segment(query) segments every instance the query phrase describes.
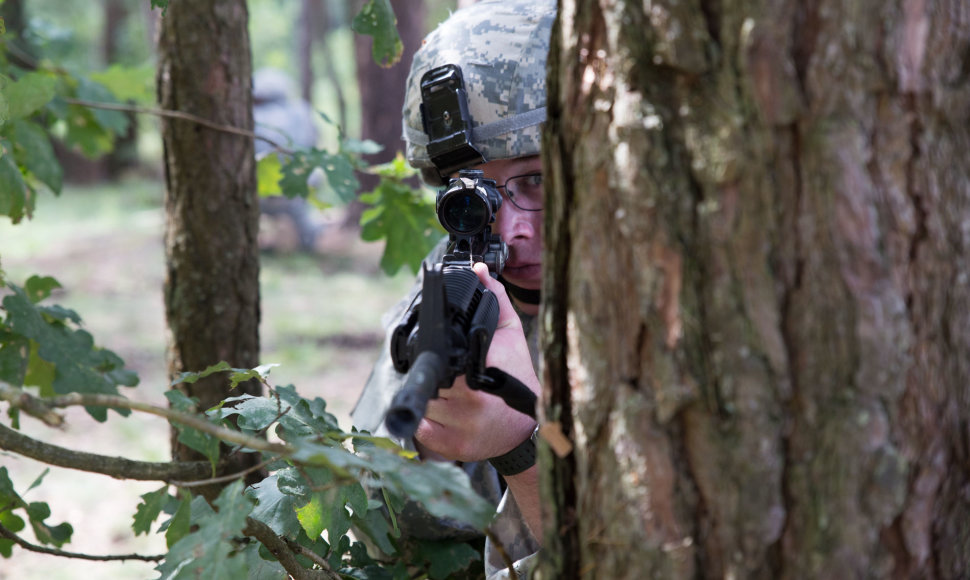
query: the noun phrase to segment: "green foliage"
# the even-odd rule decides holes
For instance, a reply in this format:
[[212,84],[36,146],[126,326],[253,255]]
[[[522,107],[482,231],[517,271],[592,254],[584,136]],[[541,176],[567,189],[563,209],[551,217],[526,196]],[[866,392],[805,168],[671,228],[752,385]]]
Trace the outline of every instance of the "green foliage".
[[[291,198],[300,197],[307,198],[319,207],[324,208],[350,203],[356,196],[360,185],[354,172],[364,167],[359,155],[381,151],[379,146],[371,141],[360,141],[346,138],[341,128],[336,127],[340,137],[340,149],[335,153],[316,148],[310,148],[272,152],[262,157],[257,164],[258,193],[261,197],[281,195]],[[325,180],[316,180],[313,173],[319,169]],[[320,117],[328,124],[334,125],[327,115],[320,113]]]
[[[203,455],[210,462],[214,475],[220,455],[220,441],[214,436],[189,427],[176,424],[172,426],[178,431],[177,441],[181,443]],[[196,412],[198,400],[187,396],[182,392],[175,390],[170,390],[164,394],[173,409],[184,412]]]
[[332,154],[324,150],[313,148],[306,150],[300,150],[287,157],[280,169],[281,177],[279,183],[282,193],[288,197],[309,196],[308,180],[313,170],[319,168],[323,170],[329,187],[323,190],[330,195],[321,198],[325,205],[333,205],[339,202],[346,203],[354,199],[358,186],[353,164],[346,154]]
[[[158,570],[161,578],[237,578],[256,567],[268,578],[285,578],[283,569],[267,551],[243,540],[249,517],[262,523],[290,545],[298,545],[347,577],[404,579],[421,577],[444,578],[477,562],[480,553],[465,544],[448,542],[403,542],[394,513],[410,502],[418,502],[434,517],[461,521],[482,529],[490,523],[495,509],[472,490],[464,472],[452,464],[416,461],[414,453],[402,449],[388,439],[359,432],[343,432],[321,398],[303,399],[292,385],[271,388],[267,396],[244,395],[231,398],[203,414],[213,424],[256,437],[271,429],[281,443],[263,461],[270,466],[267,478],[246,488],[240,478],[224,488],[212,507],[202,497],[170,496],[168,484],[143,495],[132,519],[133,534],[148,534],[164,513],[171,516],[155,530],[165,535],[169,551]],[[4,467],[0,469],[0,525],[17,534],[29,526],[39,543],[62,547],[74,532],[69,524],[48,525],[49,505],[40,502],[28,503],[14,489]],[[197,373],[185,373],[176,382],[193,382],[205,376],[224,372],[228,381],[265,380],[271,365],[239,370],[221,362]],[[207,455],[215,466],[221,441],[210,434],[179,425],[179,440]],[[32,279],[25,290],[15,289],[13,296],[42,301],[56,285],[54,279]],[[195,414],[196,402],[175,390],[165,393],[174,410]],[[0,555],[11,557],[14,546],[9,539],[0,541]],[[313,559],[298,556],[305,567],[313,567]],[[370,551],[352,537],[366,541],[377,550]]]
[[382,269],[388,273],[397,272],[404,264],[417,273],[421,261],[440,240],[444,232],[437,220],[434,207],[434,199],[423,190],[410,187],[405,181],[415,173],[400,155],[394,161],[370,169],[383,178],[374,191],[360,196],[360,200],[371,205],[361,216],[362,239],[370,241],[386,239],[386,246],[381,262]]
[[162,511],[170,499],[168,492],[168,487],[167,485],[155,491],[146,493],[141,496],[143,501],[137,506],[132,529],[136,535],[147,534],[150,532],[151,525],[160,515]]
[[52,192],[60,193],[62,185],[63,171],[56,159],[52,145],[46,133],[38,124],[22,120],[16,120],[11,123],[9,131],[14,161],[20,166],[25,168],[27,174],[31,174],[40,182],[48,187]]
[[[328,561],[331,567],[357,577],[409,578],[424,574],[440,579],[478,559],[478,553],[465,545],[448,542],[421,544],[407,552],[411,569],[386,565],[349,537],[352,530],[358,538],[365,537],[389,559],[401,556],[400,533],[387,509],[398,509],[408,501],[420,502],[434,517],[457,519],[483,529],[493,517],[494,508],[470,489],[465,473],[453,465],[421,462],[389,440],[364,433],[342,431],[322,399],[304,400],[292,386],[277,386],[264,397],[245,395],[231,398],[206,413],[209,419],[225,426],[234,417],[236,428],[250,436],[271,428],[287,450],[279,456],[265,458],[273,466],[267,478],[245,489],[239,481],[223,490],[212,509],[200,498],[178,502],[168,494],[168,486],[143,495],[131,527],[136,534],[146,533],[165,510],[175,513],[159,530],[165,532],[171,550],[159,569],[162,578],[231,578],[256,560],[238,541],[248,516],[265,524],[281,538],[300,545]],[[267,367],[245,371],[220,363],[203,371],[179,377],[190,381],[222,371],[237,379],[254,375],[265,378]],[[193,402],[171,390],[167,396],[178,409],[190,409]]]
[[252,502],[242,493],[243,483],[239,480],[224,488],[215,502],[216,510],[194,520],[197,528],[179,540],[171,547],[163,564],[159,566],[160,580],[193,579],[202,578],[215,580],[222,579],[227,580],[246,577],[246,560],[238,550],[236,544],[253,506]]
[[262,365],[252,369],[244,369],[234,368],[224,361],[222,361],[208,367],[200,372],[182,372],[171,384],[172,387],[184,382],[192,385],[200,379],[219,372],[229,372],[230,386],[234,389],[239,383],[255,379],[262,380],[266,379],[271,369],[279,365],[275,364]]
[[6,114],[0,118],[2,122],[26,118],[51,101],[54,97],[57,80],[54,75],[42,72],[29,72],[24,74],[18,79],[7,79],[0,82],[0,88],[3,94],[3,100],[6,104]]
[[272,196],[283,195],[283,191],[280,185],[282,178],[282,163],[279,156],[275,154],[268,154],[259,159],[257,163],[257,189],[259,197],[268,197]]
[[403,53],[403,44],[397,31],[396,24],[397,23],[390,0],[368,0],[353,20],[352,27],[356,33],[373,36],[372,55],[375,62],[384,67],[390,67],[399,61]]
[[[6,467],[0,466],[0,524],[12,532],[19,532],[26,527],[24,520],[17,512],[26,515],[27,519],[35,536],[40,543],[60,547],[70,540],[73,530],[69,523],[63,523],[56,525],[50,525],[44,521],[50,516],[50,509],[48,504],[43,502],[34,502],[28,503],[14,489],[13,484],[9,477]],[[8,559],[11,555],[14,543],[11,539],[0,538],[0,555]],[[40,484],[46,471],[30,486],[31,489]]]
[[205,508],[210,508],[203,498],[197,497],[193,498],[188,492],[184,492],[178,503],[173,515],[168,521],[159,528],[159,532],[164,532],[166,537],[166,544],[169,549],[190,532],[193,512],[193,504],[197,504],[194,511],[197,514],[201,512],[209,513]]
[[125,66],[117,64],[113,64],[103,71],[91,73],[88,77],[93,81],[101,84],[112,94],[113,98],[123,101],[132,101],[144,104],[153,104],[155,100],[155,68],[149,65],[131,66]]
[[[415,501],[435,517],[459,520],[481,529],[489,524],[495,509],[470,489],[465,473],[453,465],[421,462],[386,438],[341,430],[322,399],[303,399],[292,386],[278,386],[265,397],[239,396],[208,410],[199,410],[197,401],[174,389],[165,394],[170,409],[199,416],[222,429],[233,429],[255,440],[270,431],[281,443],[273,454],[264,454],[268,476],[247,488],[239,478],[225,488],[212,505],[184,490],[174,493],[167,484],[142,496],[132,518],[133,534],[164,533],[169,552],[158,569],[161,578],[281,578],[287,575],[265,546],[244,537],[251,519],[263,523],[288,543],[303,547],[297,558],[308,568],[324,563],[348,578],[445,578],[469,567],[480,555],[464,543],[406,543],[397,524],[397,511]],[[64,174],[53,152],[53,138],[93,158],[110,151],[129,122],[121,102],[152,102],[152,67],[114,67],[84,75],[40,58],[32,71],[19,70],[6,61],[4,38],[0,38],[0,212],[15,223],[32,216],[40,193],[60,194]],[[138,379],[114,352],[97,346],[75,311],[45,302],[59,285],[53,277],[32,277],[21,287],[7,282],[0,271],[0,387],[26,388],[45,397],[75,393],[86,395],[119,395],[119,386],[136,386]],[[428,193],[405,185],[413,174],[401,159],[369,170],[383,177],[380,186],[361,198],[373,206],[361,219],[364,239],[388,241],[382,267],[391,274],[406,264],[414,271],[441,234]],[[305,196],[321,206],[352,201],[360,185],[354,172],[367,169],[359,156],[377,151],[375,143],[352,141],[340,132],[340,148],[335,152],[315,148],[267,155],[258,164],[260,195]],[[51,524],[48,503],[26,501],[14,488],[5,468],[0,467],[0,525],[14,533],[31,532],[39,543],[59,547],[70,541],[73,531],[69,523]],[[373,57],[386,67],[400,59],[402,47],[389,0],[369,0],[354,20],[354,30],[374,36]],[[180,442],[208,457],[215,475],[224,443],[214,435],[173,421]],[[221,362],[200,372],[184,373],[173,384],[193,382],[223,372],[232,386],[254,379],[266,383],[271,365],[239,370]],[[107,406],[89,406],[86,411],[99,422],[107,419]],[[10,539],[0,539],[0,556],[11,557],[16,546]],[[20,409],[8,407],[11,426],[19,429]],[[166,12],[170,0],[151,0],[151,6]],[[319,185],[307,179],[316,171],[324,176]],[[42,484],[42,475],[31,487]]]
[[[80,328],[81,318],[73,311],[56,305],[48,306],[39,304],[59,285],[53,278],[33,276],[22,288],[7,282],[4,286],[11,292],[1,300],[5,316],[0,322],[0,380],[14,386],[36,386],[45,395],[78,393],[118,395],[119,386],[135,386],[138,380],[136,374],[125,368],[122,359],[110,350],[96,347],[92,335]],[[107,419],[107,410],[102,407],[87,407],[87,412],[99,422]],[[124,410],[118,410],[123,416],[129,413]]]
[[[322,399],[303,399],[292,386],[279,386],[263,397],[240,395],[205,413],[209,419],[227,427],[232,417],[242,434],[262,433],[271,427],[282,444],[280,453],[265,458],[271,467],[268,477],[247,488],[239,478],[223,489],[211,507],[202,497],[170,496],[168,484],[142,495],[133,517],[132,528],[135,535],[148,534],[164,513],[171,516],[155,530],[164,533],[169,550],[158,570],[162,579],[201,578],[239,578],[255,567],[268,577],[285,578],[283,570],[266,551],[243,541],[250,518],[262,523],[291,546],[296,544],[348,577],[405,579],[421,577],[446,578],[478,561],[480,553],[465,544],[449,542],[402,543],[394,512],[410,501],[421,503],[433,517],[455,519],[483,529],[494,515],[494,508],[470,489],[466,474],[454,465],[432,462],[424,463],[389,440],[364,433],[342,431]],[[29,526],[40,543],[62,547],[74,532],[69,524],[48,525],[49,505],[40,502],[28,503],[14,490],[5,468],[0,468],[0,525],[17,534]],[[209,368],[223,368],[228,375],[265,375],[265,368],[242,371],[219,364]],[[177,410],[191,410],[193,402],[180,393],[170,399]],[[1,540],[0,555],[11,557],[14,545],[10,540]],[[367,540],[377,551],[369,551],[351,536]],[[298,556],[308,569],[314,560]]]
[[[111,105],[121,104],[112,92],[102,83],[58,69],[24,72],[11,68],[6,71],[0,66],[0,215],[6,215],[15,223],[33,215],[38,193],[45,190],[59,195],[62,184],[62,169],[54,154],[51,137],[57,137],[91,157],[102,155],[113,148],[115,136],[127,130],[128,118],[118,111],[96,109],[77,103],[90,102]],[[121,90],[125,88],[117,70],[103,77]]]
[[37,183],[42,183],[56,193],[60,191],[61,181],[61,170],[45,132],[36,124],[26,119],[51,101],[55,94],[56,78],[52,75],[39,72],[32,72],[15,79],[0,74],[0,215],[7,215],[16,223],[24,217],[32,215],[35,203]]

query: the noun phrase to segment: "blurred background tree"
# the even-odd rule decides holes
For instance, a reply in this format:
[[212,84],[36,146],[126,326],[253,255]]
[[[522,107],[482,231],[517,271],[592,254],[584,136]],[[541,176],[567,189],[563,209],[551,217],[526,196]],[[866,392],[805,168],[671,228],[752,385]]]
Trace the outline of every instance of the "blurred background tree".
[[[7,0],[0,5],[7,24],[7,63],[19,70],[44,69],[46,76],[74,84],[29,118],[30,122],[48,128],[59,176],[40,183],[28,167],[25,200],[38,206],[37,217],[13,228],[2,223],[0,258],[11,282],[46,268],[66,285],[53,291],[55,299],[77,307],[99,344],[114,345],[150,384],[133,398],[155,398],[168,382],[155,371],[163,330],[158,323],[162,281],[161,231],[162,181],[168,180],[170,214],[176,217],[172,241],[197,226],[213,237],[191,240],[191,253],[169,252],[170,280],[184,282],[200,274],[213,283],[205,320],[178,323],[202,285],[169,286],[171,325],[184,353],[199,357],[187,362],[177,356],[167,375],[190,369],[208,356],[224,356],[235,341],[249,358],[230,356],[243,368],[259,358],[257,326],[269,337],[262,353],[297,367],[298,384],[319,383],[343,414],[367,371],[380,339],[379,314],[402,294],[408,275],[388,279],[377,274],[377,255],[342,235],[305,256],[264,254],[257,279],[254,215],[191,225],[177,209],[199,202],[251,212],[256,188],[251,155],[238,152],[232,170],[206,185],[199,177],[216,164],[204,160],[208,149],[184,150],[174,163],[171,156],[193,139],[162,139],[168,131],[202,132],[236,147],[247,140],[167,116],[165,97],[155,104],[155,69],[160,65],[171,76],[171,34],[156,53],[155,37],[166,38],[165,19],[146,2],[103,0],[99,7],[46,0]],[[341,56],[356,54],[351,23],[355,8],[339,1],[256,0],[234,3],[247,9],[253,59],[245,71],[272,66],[299,80],[300,91],[320,114],[319,160],[325,150],[352,164],[363,136],[361,94],[391,94],[389,83],[375,89],[377,76],[360,86],[354,59]],[[83,438],[45,434],[45,439],[73,446],[133,451],[159,460],[158,429],[141,430],[136,438],[117,422],[105,431]],[[99,493],[96,501],[83,500],[85,474],[67,474],[63,481],[98,522],[110,522],[121,494]],[[417,37],[455,6],[452,2],[412,2],[404,16]],[[241,103],[207,110],[205,117],[245,131],[248,105],[246,91],[232,91]],[[63,562],[43,563],[22,556],[0,570],[0,579],[24,569],[54,577],[69,568]],[[387,142],[384,160],[399,148],[400,120],[394,118],[377,123],[367,120],[374,141]],[[247,310],[248,330],[215,328],[225,311],[217,303],[238,298]],[[315,215],[326,223],[343,224],[346,210],[331,197]],[[66,493],[53,474],[45,483],[39,500]],[[195,272],[177,267],[198,257],[201,249],[215,250],[209,263],[195,263]],[[240,264],[250,263],[246,278],[224,258],[239,247]],[[19,487],[35,477],[18,465],[10,473]],[[104,534],[75,537],[82,551],[89,538],[104,553]],[[217,185],[235,190],[236,201],[220,203]],[[77,529],[97,530],[90,518],[75,513]],[[224,50],[243,60],[249,51],[227,43]],[[121,529],[130,525],[130,506],[120,507]],[[214,245],[233,226],[242,237]],[[186,70],[177,82],[184,86],[199,80]],[[406,75],[407,61],[386,70]],[[66,183],[59,201],[49,196],[60,192],[61,169]],[[183,54],[173,60],[187,67],[189,58]],[[201,397],[207,404],[222,397],[208,394]],[[376,107],[393,113],[399,104]],[[69,576],[78,571],[79,563],[71,562]],[[133,577],[145,577],[136,562]],[[255,298],[262,299],[262,321]],[[228,218],[217,210],[208,217]],[[168,111],[184,111],[182,102]],[[107,489],[99,479],[94,488]]]

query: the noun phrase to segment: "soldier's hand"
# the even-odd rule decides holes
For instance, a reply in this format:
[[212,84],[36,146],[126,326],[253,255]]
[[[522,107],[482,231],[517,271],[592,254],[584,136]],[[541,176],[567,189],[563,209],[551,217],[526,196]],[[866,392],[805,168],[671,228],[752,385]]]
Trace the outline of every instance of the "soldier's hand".
[[[469,388],[463,376],[459,377],[451,388],[439,391],[438,398],[430,401],[424,418],[419,425],[415,437],[423,452],[430,451],[446,459],[464,461],[478,461],[499,456],[511,450],[530,436],[535,426],[534,419],[511,408],[500,397]],[[521,323],[501,283],[489,276],[487,267],[480,263],[475,265],[475,271],[485,286],[497,296],[500,308],[499,321],[486,358],[486,366],[499,368],[521,381],[538,395],[540,388]]]

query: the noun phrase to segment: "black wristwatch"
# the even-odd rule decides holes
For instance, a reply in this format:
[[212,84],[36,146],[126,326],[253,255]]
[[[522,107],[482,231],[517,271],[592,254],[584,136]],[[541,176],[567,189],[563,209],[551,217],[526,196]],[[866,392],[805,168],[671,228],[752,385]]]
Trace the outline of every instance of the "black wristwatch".
[[538,434],[538,424],[531,436],[510,451],[500,456],[491,458],[488,461],[496,470],[500,474],[504,476],[509,476],[519,474],[536,464],[536,442]]

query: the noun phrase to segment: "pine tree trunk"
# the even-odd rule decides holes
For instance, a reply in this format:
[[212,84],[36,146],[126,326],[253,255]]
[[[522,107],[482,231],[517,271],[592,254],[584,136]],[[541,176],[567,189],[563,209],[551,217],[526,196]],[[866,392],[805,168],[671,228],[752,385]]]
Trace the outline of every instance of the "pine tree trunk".
[[545,411],[576,444],[572,455],[553,461],[545,453],[545,490],[559,505],[545,525],[557,561],[547,563],[546,577],[651,578],[967,578],[970,570],[970,234],[970,13],[964,0],[721,2],[715,0],[591,3],[563,0],[552,56],[545,152],[551,190],[546,212]]
[[[165,206],[168,218],[165,240],[167,267],[165,306],[170,334],[168,352],[170,376],[186,371],[199,371],[222,360],[238,368],[252,368],[259,363],[259,260],[257,240],[259,208],[257,199],[253,139],[176,118],[162,121],[166,184]],[[245,0],[173,0],[161,22],[158,77],[159,102],[162,108],[191,114],[221,125],[252,131],[251,58],[247,27],[248,15]],[[207,409],[230,394],[226,376],[220,373],[178,388],[199,399],[201,409]],[[173,441],[174,459],[185,459],[191,451]],[[238,387],[232,394],[259,393],[258,383]]]

